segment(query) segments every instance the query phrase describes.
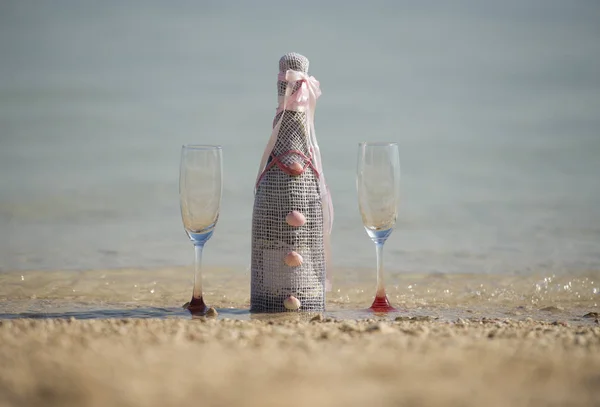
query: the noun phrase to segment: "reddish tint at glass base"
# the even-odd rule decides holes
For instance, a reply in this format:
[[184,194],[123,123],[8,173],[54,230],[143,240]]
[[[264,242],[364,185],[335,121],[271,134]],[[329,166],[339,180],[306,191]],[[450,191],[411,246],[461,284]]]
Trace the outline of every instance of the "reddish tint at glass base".
[[376,296],[373,302],[373,303],[369,309],[372,311],[377,312],[389,312],[396,311],[396,308],[392,307],[387,297],[388,296],[384,294],[383,296]]
[[203,299],[203,297],[193,297],[189,304],[187,308],[189,312],[193,315],[204,315],[206,312],[208,308],[205,303]]

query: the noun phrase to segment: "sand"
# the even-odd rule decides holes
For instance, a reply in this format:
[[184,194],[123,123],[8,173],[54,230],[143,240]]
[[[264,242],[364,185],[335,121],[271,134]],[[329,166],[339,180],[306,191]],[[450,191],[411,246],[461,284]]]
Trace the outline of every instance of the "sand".
[[247,273],[207,268],[205,290],[208,303],[219,310],[217,318],[193,319],[181,306],[191,295],[190,268],[168,268],[157,270],[124,269],[75,272],[57,271],[0,272],[0,406],[292,406],[485,406],[600,406],[600,326],[597,321],[600,271],[594,270],[579,274],[428,275],[390,272],[388,294],[400,311],[383,317],[365,311],[372,300],[373,274],[366,271],[345,270],[337,274],[335,289],[328,297],[328,311],[319,322],[297,314],[264,317],[248,314],[249,284]]
[[0,406],[160,406],[183,405],[208,406],[395,406],[399,405],[422,406],[591,406],[600,405],[600,326],[593,320],[577,325],[559,322],[501,319],[415,320],[405,316],[394,320],[339,321],[328,319],[313,321],[293,315],[273,320],[188,319],[89,319],[0,320]]

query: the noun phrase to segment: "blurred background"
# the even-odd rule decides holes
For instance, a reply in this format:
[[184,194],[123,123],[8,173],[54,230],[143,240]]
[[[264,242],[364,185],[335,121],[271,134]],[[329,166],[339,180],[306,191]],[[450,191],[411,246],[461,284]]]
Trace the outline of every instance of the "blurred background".
[[320,81],[323,94],[317,106],[316,130],[335,207],[333,246],[336,267],[374,267],[374,249],[361,224],[354,188],[358,141],[395,141],[400,143],[403,197],[397,228],[386,245],[385,260],[387,269],[445,273],[560,272],[600,268],[600,2],[592,0],[420,1],[163,1],[0,0],[0,270],[84,269],[186,265],[192,262],[193,249],[182,228],[178,197],[179,148],[186,143],[223,144],[225,188],[219,227],[205,249],[204,264],[246,270],[249,264],[253,186],[260,158],[269,136],[276,105],[276,78],[279,58],[288,51],[302,53],[311,60],[310,73]]

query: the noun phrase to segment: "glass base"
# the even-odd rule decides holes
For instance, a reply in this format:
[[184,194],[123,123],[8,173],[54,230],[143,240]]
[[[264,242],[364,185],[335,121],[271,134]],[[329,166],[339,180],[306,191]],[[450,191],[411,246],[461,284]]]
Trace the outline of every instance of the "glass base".
[[198,297],[200,298],[193,297],[191,301],[183,307],[185,308],[193,315],[197,315],[201,316],[205,314],[207,312],[208,308],[205,303],[203,299],[203,297]]
[[374,312],[388,312],[397,311],[397,309],[391,306],[391,305],[387,296],[388,295],[383,295],[385,296],[376,296],[373,302],[373,303],[369,309],[370,310]]

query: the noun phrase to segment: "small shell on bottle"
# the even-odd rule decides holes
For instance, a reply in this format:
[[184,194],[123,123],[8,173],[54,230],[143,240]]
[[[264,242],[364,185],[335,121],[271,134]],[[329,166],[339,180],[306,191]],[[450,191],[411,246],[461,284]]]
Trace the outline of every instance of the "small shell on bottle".
[[299,227],[303,226],[306,222],[306,218],[305,217],[302,213],[295,210],[292,210],[286,217],[286,222],[291,226],[295,227]]
[[298,162],[294,162],[288,166],[288,169],[291,175],[296,176],[298,176],[302,174],[304,170],[304,167]]
[[295,297],[290,295],[290,296],[285,299],[284,302],[284,307],[288,310],[297,310],[301,307],[301,303],[300,300]]
[[301,265],[303,261],[303,260],[302,256],[298,253],[294,251],[289,251],[291,252],[287,253],[284,259],[285,264],[290,267],[296,267]]

